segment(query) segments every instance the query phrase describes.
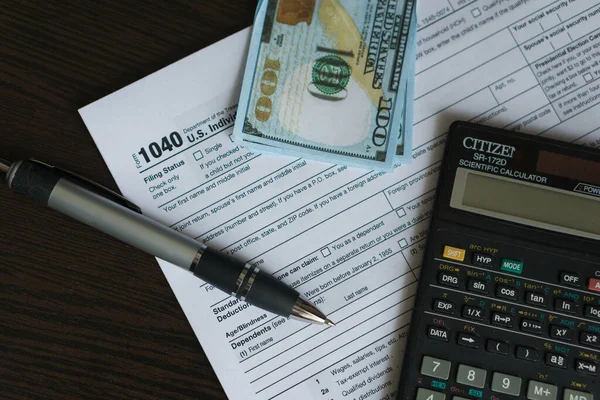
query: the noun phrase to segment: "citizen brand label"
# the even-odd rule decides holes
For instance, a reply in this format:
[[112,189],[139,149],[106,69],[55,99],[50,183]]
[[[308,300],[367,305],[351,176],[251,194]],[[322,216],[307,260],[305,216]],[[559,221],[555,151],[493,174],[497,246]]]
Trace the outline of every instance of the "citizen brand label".
[[516,148],[512,146],[470,137],[466,137],[463,141],[463,146],[468,149],[488,153],[494,155],[510,158],[512,158],[516,150]]

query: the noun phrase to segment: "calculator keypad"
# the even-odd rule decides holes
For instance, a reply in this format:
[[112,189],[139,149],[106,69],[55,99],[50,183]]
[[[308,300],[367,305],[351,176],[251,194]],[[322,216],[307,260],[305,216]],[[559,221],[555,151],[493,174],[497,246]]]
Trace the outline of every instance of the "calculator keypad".
[[528,386],[527,399],[532,400],[556,400],[558,395],[558,387],[554,385],[542,382],[535,381],[531,381]]
[[[493,372],[490,384],[490,388],[492,392],[518,397],[522,394],[524,385],[524,378],[499,372]],[[485,387],[488,374],[487,370],[459,363],[455,378],[457,383],[480,389]],[[429,356],[424,356],[421,367],[421,374],[438,379],[447,380],[451,378],[452,362]],[[559,390],[557,386],[550,383],[530,380],[527,386],[526,397],[531,400],[554,400],[559,399]],[[561,400],[593,400],[593,394],[566,388]],[[418,388],[416,400],[426,400],[445,399],[446,395],[440,391]],[[478,396],[479,391],[471,389],[468,394]],[[469,400],[459,396],[452,396],[453,400],[462,399]]]
[[460,345],[476,349],[479,347],[479,343],[480,341],[478,337],[473,335],[471,335],[464,333],[460,333],[459,332],[457,341],[459,345]]
[[428,329],[428,336],[430,339],[443,341],[447,342],[448,340],[449,334],[447,330],[443,328],[436,327],[430,326]]
[[[442,247],[433,263],[437,265],[428,291],[430,299],[425,308],[428,343],[420,349],[428,354],[421,356],[420,375],[417,390],[413,392],[417,400],[507,399],[526,398],[530,400],[593,400],[599,372],[600,360],[600,297],[589,290],[591,278],[583,274],[557,268],[572,265],[564,260],[555,260],[556,267],[539,275],[540,267],[526,257],[506,253],[492,246],[478,246],[476,251],[466,246],[459,246],[455,235],[448,235],[452,242]],[[578,271],[596,270],[577,267]]]
[[533,362],[537,362],[539,359],[539,354],[537,350],[531,348],[520,346],[518,346],[516,350],[516,357],[519,359]]
[[488,352],[503,355],[507,355],[509,350],[509,344],[505,342],[504,342],[491,339],[487,341],[486,349]]
[[520,330],[524,332],[531,333],[537,335],[542,335],[543,333],[543,324],[540,322],[535,320],[527,319],[522,319],[520,325]]
[[589,393],[582,392],[570,389],[565,389],[564,395],[563,398],[565,400],[575,400],[573,399],[582,400],[593,400],[593,395]]
[[588,373],[592,375],[597,375],[598,371],[598,365],[595,363],[589,361],[583,360],[576,360],[576,370],[579,372]]
[[518,292],[516,288],[508,287],[509,286],[498,285],[496,291],[496,297],[511,300],[517,300],[518,298]]
[[562,355],[554,353],[546,353],[546,358],[545,356],[546,364],[553,367],[562,368],[564,369],[567,368],[567,364],[566,357]]
[[455,304],[451,302],[439,299],[438,299],[434,301],[434,305],[433,309],[438,312],[450,315],[453,315],[455,312]]
[[556,311],[559,312],[571,314],[576,314],[578,310],[578,308],[575,302],[568,300],[560,299],[556,299],[555,306]]
[[505,374],[501,373],[494,373],[491,385],[491,390],[495,392],[506,394],[514,396],[519,396],[521,392],[522,379],[518,377]]
[[489,294],[489,286],[488,282],[482,280],[470,279],[468,285],[468,290],[474,292],[485,294]]
[[527,292],[526,294],[525,303],[528,304],[540,307],[546,307],[547,303],[546,298],[547,298],[545,294],[542,294],[534,292]]
[[421,374],[432,377],[444,380],[447,380],[449,377],[451,365],[450,361],[443,360],[436,358],[425,356],[422,363],[421,370]]
[[426,389],[420,388],[417,391],[417,393],[416,400],[445,400],[447,396],[443,393]]
[[580,338],[580,343],[594,347],[596,347],[600,348],[600,334],[596,334],[587,332],[582,332]]
[[459,383],[471,386],[478,388],[484,388],[487,374],[487,371],[483,369],[461,364],[460,366],[459,364],[456,380]]

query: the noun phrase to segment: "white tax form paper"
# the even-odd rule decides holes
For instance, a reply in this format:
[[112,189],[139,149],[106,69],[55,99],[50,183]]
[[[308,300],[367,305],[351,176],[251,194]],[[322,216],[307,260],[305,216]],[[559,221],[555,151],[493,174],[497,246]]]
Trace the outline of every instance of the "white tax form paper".
[[227,296],[180,269],[159,260],[160,265],[230,399],[394,399],[445,140],[445,133],[452,120],[462,119],[600,148],[600,2],[588,0],[539,1],[527,0],[420,0],[419,17],[413,161],[387,174],[281,156],[254,154],[234,143],[231,134],[250,32],[246,29],[79,110],[123,194],[141,207],[143,213],[216,249],[254,263],[295,288],[338,323],[331,328],[308,325],[269,314]]

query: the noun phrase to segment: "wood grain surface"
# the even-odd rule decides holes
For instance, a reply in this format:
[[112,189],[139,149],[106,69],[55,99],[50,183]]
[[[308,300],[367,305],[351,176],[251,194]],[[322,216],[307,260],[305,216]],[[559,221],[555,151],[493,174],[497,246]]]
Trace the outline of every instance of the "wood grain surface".
[[[154,258],[8,190],[2,182],[0,188],[0,399],[222,399],[226,397],[207,359]],[[257,0],[112,0],[37,0],[1,0],[0,5],[1,62],[0,67],[0,157],[12,160],[34,157],[74,170],[113,189],[116,185],[77,112],[79,108],[250,25],[255,11]]]

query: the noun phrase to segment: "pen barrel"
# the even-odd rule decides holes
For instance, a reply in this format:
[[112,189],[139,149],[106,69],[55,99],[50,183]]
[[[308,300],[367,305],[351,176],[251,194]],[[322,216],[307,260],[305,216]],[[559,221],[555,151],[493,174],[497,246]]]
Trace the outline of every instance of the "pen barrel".
[[73,183],[64,177],[57,182],[48,200],[48,206],[67,215],[161,259],[188,270],[193,264],[197,253],[203,251],[206,247],[200,243],[155,221]]
[[59,170],[32,161],[20,161],[13,164],[7,174],[7,181],[11,188],[81,222],[98,229],[122,241],[168,262],[189,270],[194,262],[197,253],[204,251],[206,246],[159,223],[71,181]]
[[289,317],[299,297],[298,292],[252,264],[241,262],[229,256],[209,248],[197,241],[165,226],[72,181],[61,171],[35,162],[21,161],[12,165],[7,174],[7,180],[10,187],[60,212],[159,258],[190,271],[199,278],[221,290],[255,306],[278,315]]

